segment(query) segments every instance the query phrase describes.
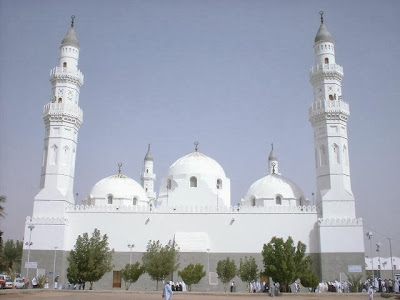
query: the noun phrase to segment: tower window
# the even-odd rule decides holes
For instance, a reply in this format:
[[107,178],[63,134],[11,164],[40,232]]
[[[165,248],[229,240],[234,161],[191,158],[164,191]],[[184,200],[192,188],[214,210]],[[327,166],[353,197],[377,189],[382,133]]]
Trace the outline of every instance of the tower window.
[[63,67],[67,67],[67,63],[65,61],[63,64]]
[[113,195],[109,195],[107,196],[108,204],[113,204]]
[[320,165],[322,166],[326,165],[326,153],[324,145],[321,145],[320,150]]
[[275,201],[276,199],[276,205],[282,205],[282,200],[281,196],[276,196]]
[[148,173],[148,169],[146,169],[146,173]]
[[137,199],[138,198],[134,197],[132,203],[132,205],[137,205]]
[[324,62],[325,60],[325,64],[329,64],[329,58],[325,58]]
[[255,207],[256,205],[256,199],[254,196],[251,200],[251,206]]
[[58,98],[58,103],[62,103],[62,98],[60,98],[62,97]]
[[334,100],[334,98],[332,94],[329,95],[329,100]]
[[217,181],[217,189],[222,189],[222,181],[223,180],[219,179]]
[[168,179],[167,184],[167,189],[171,189],[172,185],[172,183],[171,179]]
[[193,176],[190,178],[190,187],[197,187],[197,178]]
[[336,144],[333,145],[333,150],[335,155],[334,157],[336,161],[337,164],[340,164],[340,159],[339,146]]

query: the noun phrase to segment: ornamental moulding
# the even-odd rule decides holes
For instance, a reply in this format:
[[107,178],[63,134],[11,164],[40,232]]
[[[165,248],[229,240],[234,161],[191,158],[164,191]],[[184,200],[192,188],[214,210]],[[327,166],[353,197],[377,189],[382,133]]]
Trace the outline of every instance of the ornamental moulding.
[[319,218],[318,221],[318,223],[320,227],[333,227],[331,226],[338,227],[357,226],[361,226],[363,225],[362,218],[353,219],[351,218],[329,218],[323,219],[325,218]]

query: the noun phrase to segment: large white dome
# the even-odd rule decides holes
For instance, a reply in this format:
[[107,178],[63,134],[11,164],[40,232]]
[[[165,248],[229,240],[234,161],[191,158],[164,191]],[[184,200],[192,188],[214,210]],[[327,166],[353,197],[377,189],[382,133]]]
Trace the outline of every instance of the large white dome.
[[252,199],[262,199],[267,200],[267,199],[275,201],[276,197],[280,197],[283,199],[290,199],[297,200],[304,199],[303,193],[301,189],[292,181],[278,174],[274,173],[266,176],[258,180],[251,185],[244,199],[246,203]]
[[200,152],[196,151],[180,158],[170,166],[167,177],[173,177],[177,175],[188,174],[205,174],[216,177],[225,178],[226,176],[224,171],[220,164],[213,159],[207,156]]
[[141,185],[134,180],[124,175],[124,174],[119,173],[114,175],[107,177],[97,182],[91,190],[90,194],[90,198],[101,199],[105,199],[112,194],[113,199],[127,200],[131,200],[135,198],[139,201],[148,201],[147,195]]

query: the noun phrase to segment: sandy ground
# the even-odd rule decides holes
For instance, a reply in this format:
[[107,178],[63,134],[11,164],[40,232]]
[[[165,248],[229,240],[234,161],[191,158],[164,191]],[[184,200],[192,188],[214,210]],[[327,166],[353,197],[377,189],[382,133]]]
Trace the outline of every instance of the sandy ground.
[[[67,300],[141,300],[154,300],[152,299],[162,300],[161,293],[153,293],[121,291],[70,291],[36,290],[0,290],[0,300],[13,299],[44,299]],[[190,293],[175,293],[171,299],[172,300],[228,300],[226,299],[239,300],[252,299],[257,300],[261,298],[271,298],[266,294],[244,294],[236,293],[232,294],[228,293],[224,294]],[[321,294],[309,294],[301,293],[299,294],[286,294],[277,298],[277,300],[300,300],[311,299],[334,300],[350,299],[354,300],[369,299],[368,294],[335,294],[331,293]],[[375,294],[375,299],[382,299],[379,294]],[[395,299],[394,297],[389,299]]]

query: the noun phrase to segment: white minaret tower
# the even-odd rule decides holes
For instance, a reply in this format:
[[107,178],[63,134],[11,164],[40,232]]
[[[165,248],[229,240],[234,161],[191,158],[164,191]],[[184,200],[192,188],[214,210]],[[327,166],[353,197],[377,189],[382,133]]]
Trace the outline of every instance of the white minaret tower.
[[45,132],[42,167],[41,172],[40,191],[35,198],[33,214],[34,217],[52,216],[58,216],[63,214],[65,206],[71,204],[75,204],[73,189],[78,132],[83,120],[83,113],[79,105],[79,98],[80,88],[83,84],[83,74],[78,70],[79,48],[79,43],[74,30],[74,16],[72,16],[71,27],[61,42],[60,51],[59,65],[50,71],[50,80],[52,87],[50,102],[44,106],[43,118],[45,125]]
[[343,76],[343,68],[335,62],[334,40],[323,23],[323,14],[321,11],[321,24],[316,36],[314,45],[315,57],[315,64],[310,71],[310,80],[313,86],[314,92],[314,100],[309,112],[309,118],[314,130],[314,138],[317,180],[317,189],[316,198],[317,204],[321,210],[323,218],[355,218],[355,206],[354,197],[351,189],[348,147],[347,124],[350,113],[348,103],[343,101],[341,83]]
[[141,175],[141,183],[150,201],[151,202],[155,200],[156,198],[156,194],[154,190],[154,184],[156,179],[156,175],[154,173],[153,166],[154,168],[154,163],[153,158],[150,151],[150,143],[148,146],[148,150],[145,156],[144,161],[143,171]]

